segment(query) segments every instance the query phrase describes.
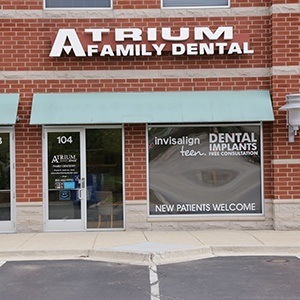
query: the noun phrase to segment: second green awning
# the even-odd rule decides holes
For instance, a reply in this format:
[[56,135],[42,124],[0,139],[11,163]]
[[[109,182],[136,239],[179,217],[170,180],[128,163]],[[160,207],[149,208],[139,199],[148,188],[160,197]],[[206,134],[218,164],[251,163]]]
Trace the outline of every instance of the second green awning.
[[111,124],[134,123],[168,123],[233,122],[274,121],[272,106],[269,91],[261,90],[250,91],[218,91],[196,92],[173,92],[107,93],[69,93],[35,94],[33,101],[30,124],[46,124],[50,125],[67,124]]
[[19,99],[19,94],[0,94],[0,125],[12,125],[16,123],[17,114]]

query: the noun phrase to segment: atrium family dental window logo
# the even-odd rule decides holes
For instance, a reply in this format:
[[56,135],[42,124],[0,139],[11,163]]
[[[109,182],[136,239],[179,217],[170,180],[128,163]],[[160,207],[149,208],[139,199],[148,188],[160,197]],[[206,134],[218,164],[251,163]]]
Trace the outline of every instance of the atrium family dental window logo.
[[61,155],[54,155],[51,161],[52,164],[65,163],[72,163],[70,162],[74,163],[77,162],[77,158],[76,155],[63,155],[59,154]]
[[161,56],[163,52],[170,52],[173,56],[186,55],[211,55],[216,54],[220,55],[227,54],[231,55],[249,54],[253,54],[254,50],[249,47],[249,34],[234,34],[233,26],[222,26],[213,31],[208,27],[195,27],[191,29],[183,27],[178,30],[174,30],[170,27],[156,28],[148,28],[144,31],[140,28],[117,28],[113,29],[107,28],[88,28],[81,32],[76,31],[74,28],[64,29],[59,29],[56,36],[52,40],[52,46],[49,57],[60,57],[64,54],[69,55],[72,53],[77,57],[89,57],[97,55],[102,57],[123,56]]

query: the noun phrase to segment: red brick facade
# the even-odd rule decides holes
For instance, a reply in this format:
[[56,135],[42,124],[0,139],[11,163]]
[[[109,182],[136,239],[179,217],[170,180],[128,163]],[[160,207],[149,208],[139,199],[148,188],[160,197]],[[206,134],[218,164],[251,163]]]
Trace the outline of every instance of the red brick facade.
[[[20,93],[20,101],[18,113],[20,120],[15,127],[16,159],[16,202],[43,202],[42,179],[42,127],[29,125],[32,99],[35,93],[118,92],[254,90],[269,90],[272,97],[275,121],[264,125],[264,199],[276,200],[300,200],[300,135],[295,136],[295,143],[288,142],[285,112],[277,111],[285,102],[285,95],[292,93],[300,93],[300,76],[299,72],[300,50],[300,23],[299,0],[231,0],[231,14],[227,14],[225,9],[212,15],[198,16],[196,8],[194,18],[184,9],[182,16],[143,17],[115,18],[113,14],[109,17],[98,12],[98,16],[87,18],[70,17],[62,11],[56,18],[55,12],[44,10],[42,0],[5,0],[0,3],[1,14],[0,37],[0,93]],[[235,34],[249,33],[251,47],[255,53],[251,55],[173,56],[166,54],[161,56],[141,57],[98,57],[78,58],[64,55],[58,59],[49,57],[51,37],[55,35],[60,28],[74,28],[80,32],[87,28],[137,27],[143,29],[150,27],[172,27],[175,31],[182,27],[192,27],[198,24],[209,27],[213,30],[220,26],[233,26]],[[146,135],[146,124],[125,124],[125,200],[147,200]],[[161,11],[160,1],[141,0],[135,1],[115,0],[113,6],[114,13],[124,10],[145,10],[149,9]],[[167,71],[181,71],[198,70],[200,76],[161,76],[157,78],[145,75],[147,71]],[[108,78],[73,77],[72,72],[107,71]],[[242,69],[247,71],[245,76],[237,75],[223,75],[222,70],[235,72]],[[201,75],[204,71],[219,70],[220,76]],[[123,71],[124,77],[109,77],[110,72]],[[22,19],[13,13],[25,10],[26,13]],[[249,75],[251,70],[257,70],[257,75]],[[138,77],[140,70],[144,72],[142,78]],[[137,71],[137,76],[132,75],[131,71]]]

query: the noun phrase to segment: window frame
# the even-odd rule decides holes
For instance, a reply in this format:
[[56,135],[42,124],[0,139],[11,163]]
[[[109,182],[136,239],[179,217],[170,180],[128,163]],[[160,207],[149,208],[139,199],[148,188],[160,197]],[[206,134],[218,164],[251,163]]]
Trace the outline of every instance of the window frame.
[[70,10],[83,10],[87,11],[92,10],[112,10],[113,8],[113,0],[110,0],[110,7],[54,7],[46,7],[46,1],[48,0],[43,0],[43,10],[63,10],[61,11]]
[[[42,177],[43,183],[43,228],[45,232],[59,232],[68,230],[69,231],[96,232],[111,230],[109,231],[123,231],[126,227],[126,208],[125,204],[126,200],[125,189],[125,132],[124,124],[108,124],[98,125],[88,124],[80,126],[81,125],[71,125],[69,126],[56,124],[58,125],[43,125],[42,128],[42,147],[43,173]],[[82,175],[86,178],[87,171],[86,156],[86,129],[122,129],[122,192],[123,226],[122,228],[101,228],[100,230],[97,228],[87,228],[87,207],[85,206],[82,211],[81,220],[75,224],[72,219],[64,219],[71,221],[64,224],[60,219],[58,223],[57,220],[49,218],[49,200],[48,187],[49,181],[48,150],[48,133],[65,131],[68,132],[80,132],[80,147],[82,164],[81,167]],[[87,186],[86,188],[85,186],[83,194],[86,197]]]
[[9,135],[9,143],[10,165],[10,220],[4,220],[0,221],[0,233],[11,233],[16,231],[16,179],[15,158],[15,154],[16,150],[15,145],[15,127],[13,126],[0,126],[0,133],[8,133]]
[[[237,218],[240,220],[247,220],[247,218],[251,218],[253,220],[260,220],[261,218],[265,218],[265,196],[264,173],[264,134],[263,136],[264,130],[263,122],[259,121],[255,122],[231,122],[209,123],[205,124],[201,123],[168,123],[164,124],[148,123],[146,125],[146,159],[147,181],[147,219],[152,222],[164,220],[175,221],[201,221],[207,219],[215,221],[221,218],[225,220],[231,221]],[[252,213],[241,213],[237,212],[233,213],[209,213],[187,214],[151,214],[150,209],[150,177],[149,142],[149,128],[154,127],[158,128],[161,127],[170,127],[168,128],[179,127],[183,128],[186,127],[212,127],[214,126],[226,127],[231,126],[255,126],[259,127],[260,137],[259,141],[260,147],[259,146],[260,156],[260,199],[261,211]]]
[[164,1],[166,0],[161,0],[161,9],[201,9],[215,9],[230,8],[231,6],[231,0],[226,0],[228,1],[228,5],[224,6],[200,6],[202,5],[196,6],[179,6],[165,7],[164,5]]

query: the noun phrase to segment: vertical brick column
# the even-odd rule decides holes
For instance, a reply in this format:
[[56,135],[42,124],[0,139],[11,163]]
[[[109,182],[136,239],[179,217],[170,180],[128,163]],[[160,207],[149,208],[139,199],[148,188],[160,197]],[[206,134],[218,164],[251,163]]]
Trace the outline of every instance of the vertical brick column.
[[300,37],[299,33],[300,23],[300,15],[297,9],[298,1],[288,0],[273,0],[272,13],[272,94],[275,119],[273,130],[273,145],[274,191],[274,223],[275,229],[300,229],[300,138],[299,133],[295,138],[295,143],[288,143],[288,129],[286,125],[286,112],[278,110],[285,104],[285,98],[287,94],[300,93],[300,78],[299,71],[300,53]]
[[16,221],[17,231],[42,231],[42,185],[43,181],[42,168],[42,138],[41,127],[33,126],[29,126],[32,98],[33,97],[32,88],[27,87],[26,83],[23,83],[20,93],[20,102],[18,114],[21,120],[16,125],[15,131],[16,151],[16,212],[17,216]]
[[125,188],[126,200],[146,200],[147,196],[147,186],[146,182],[147,178],[146,167],[146,147],[145,124],[139,125],[125,125],[125,180],[126,184]]
[[125,126],[125,182],[126,218],[126,230],[146,230],[150,228],[151,224],[147,222],[147,178],[146,155],[147,150],[146,143],[146,124],[139,124],[135,125],[129,124]]

